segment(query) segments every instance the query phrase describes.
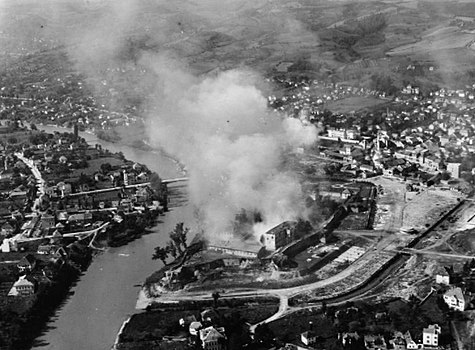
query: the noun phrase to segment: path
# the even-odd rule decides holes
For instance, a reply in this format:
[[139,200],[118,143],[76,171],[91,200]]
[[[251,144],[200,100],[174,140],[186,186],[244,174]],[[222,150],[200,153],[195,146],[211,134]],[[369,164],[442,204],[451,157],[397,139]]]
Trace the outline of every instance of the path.
[[36,166],[35,166],[33,161],[25,157],[20,153],[16,152],[18,153],[15,153],[15,156],[25,163],[30,169],[31,170],[33,175],[37,181],[37,185],[40,193],[41,195],[45,193],[45,182],[40,172]]

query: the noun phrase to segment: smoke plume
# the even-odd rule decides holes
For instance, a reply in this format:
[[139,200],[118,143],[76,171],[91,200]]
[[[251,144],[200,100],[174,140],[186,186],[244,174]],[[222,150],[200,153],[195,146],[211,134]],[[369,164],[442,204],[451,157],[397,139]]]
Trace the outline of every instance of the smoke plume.
[[[140,104],[147,120],[150,141],[184,163],[188,169],[190,201],[200,212],[205,234],[215,237],[230,231],[235,215],[243,209],[260,213],[263,219],[260,228],[267,228],[284,220],[297,218],[303,212],[302,193],[297,175],[281,165],[288,150],[315,142],[316,131],[313,125],[304,125],[300,120],[287,118],[268,109],[266,95],[261,91],[265,83],[255,70],[246,68],[254,48],[249,45],[253,38],[266,37],[266,44],[300,35],[309,35],[299,22],[280,11],[273,11],[273,16],[267,16],[273,5],[263,0],[206,0],[202,1],[180,0],[170,2],[158,0],[122,0],[112,1],[88,0],[80,3],[65,1],[42,12],[43,30],[56,38],[60,31],[67,51],[77,70],[84,75],[97,100],[114,110],[131,104]],[[221,73],[202,75],[213,65],[207,64],[205,69],[199,69],[201,62],[206,62],[209,55],[222,58],[227,62],[221,65],[219,59],[213,58]],[[230,44],[229,48],[221,52],[220,46]],[[260,59],[256,57],[253,61],[258,68]],[[254,16],[261,18],[258,26]]]
[[267,99],[257,87],[259,78],[256,74],[245,70],[229,70],[212,77],[195,77],[175,61],[163,56],[150,55],[144,58],[157,76],[157,90],[151,100],[154,112],[149,116],[151,140],[186,164],[189,174],[190,201],[200,210],[206,235],[217,237],[229,231],[235,215],[242,209],[262,213],[265,228],[284,220],[296,218],[303,212],[302,193],[296,174],[282,169],[283,154],[289,149],[316,142],[316,128],[312,125],[303,125],[300,120],[287,118],[269,110],[267,106]]

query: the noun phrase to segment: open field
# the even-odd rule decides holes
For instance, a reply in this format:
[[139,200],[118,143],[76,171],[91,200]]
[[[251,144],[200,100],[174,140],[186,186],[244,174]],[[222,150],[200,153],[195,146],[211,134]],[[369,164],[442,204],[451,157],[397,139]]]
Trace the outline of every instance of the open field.
[[452,50],[457,49],[467,48],[471,49],[475,38],[475,34],[468,32],[460,31],[458,27],[443,27],[425,36],[419,41],[415,43],[398,47],[386,53],[391,56],[396,55],[408,56],[415,55],[429,55],[434,54],[434,51]]
[[434,223],[440,217],[443,212],[445,213],[458,203],[457,199],[460,197],[460,194],[450,191],[445,191],[432,188],[425,189],[418,194],[412,197],[411,201],[408,201],[404,209],[404,214],[403,219],[404,227],[412,227],[418,229],[423,229],[425,225]]
[[326,102],[324,107],[336,113],[342,113],[344,114],[363,110],[386,103],[386,101],[376,98],[360,96],[350,97],[339,100]]

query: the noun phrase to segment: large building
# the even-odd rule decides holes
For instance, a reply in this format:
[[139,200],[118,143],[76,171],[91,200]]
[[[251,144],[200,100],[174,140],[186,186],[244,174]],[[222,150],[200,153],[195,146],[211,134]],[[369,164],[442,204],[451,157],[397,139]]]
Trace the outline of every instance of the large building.
[[261,237],[261,242],[268,251],[274,251],[290,243],[294,240],[294,230],[297,223],[294,221],[285,221],[271,229],[265,233]]
[[460,163],[447,163],[447,170],[451,175],[452,177],[456,179],[460,178]]
[[224,329],[220,328],[215,328],[212,326],[199,330],[199,334],[203,350],[226,350],[226,337],[224,334]]
[[208,244],[207,245],[207,249],[225,254],[229,254],[235,256],[247,259],[257,259],[259,251],[262,249],[262,246],[257,242],[249,240],[244,241],[236,238],[229,237],[220,241],[214,241]]
[[464,311],[468,305],[470,301],[468,297],[465,295],[460,287],[456,287],[449,290],[444,294],[443,298],[445,302],[448,306],[449,308],[461,311]]
[[423,329],[423,342],[424,348],[429,347],[429,348],[434,347],[438,347],[438,339],[440,332],[441,334],[441,329],[439,325],[435,324],[436,325],[430,325],[426,328]]

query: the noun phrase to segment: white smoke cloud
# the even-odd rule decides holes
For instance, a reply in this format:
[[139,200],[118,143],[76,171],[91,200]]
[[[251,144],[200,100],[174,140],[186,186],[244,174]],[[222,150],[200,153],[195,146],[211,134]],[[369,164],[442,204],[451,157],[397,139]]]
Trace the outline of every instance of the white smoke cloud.
[[[151,142],[178,158],[189,170],[190,202],[200,210],[206,233],[212,236],[228,231],[236,213],[242,209],[261,212],[267,226],[298,217],[303,211],[301,188],[296,174],[282,168],[282,161],[287,151],[299,146],[310,144],[316,140],[316,131],[314,127],[275,113],[267,108],[267,100],[260,88],[264,83],[257,73],[245,68],[229,70],[212,77],[197,76],[189,67],[202,72],[214,68],[207,64],[202,70],[199,63],[205,61],[207,51],[224,59],[223,66],[216,57],[216,67],[240,67],[248,61],[249,51],[241,52],[250,35],[255,38],[264,38],[269,46],[276,41],[288,42],[289,51],[296,51],[290,44],[295,36],[310,35],[298,21],[292,18],[283,9],[266,16],[276,6],[265,0],[208,0],[200,1],[178,0],[173,2],[160,0],[84,0],[83,2],[67,1],[51,4],[47,10],[41,12],[45,28],[52,37],[61,39],[68,54],[76,69],[85,76],[87,85],[95,95],[98,102],[107,104],[111,109],[119,109],[131,101],[145,104],[150,127],[148,131]],[[213,43],[214,34],[233,43],[222,52]],[[108,91],[112,87],[119,92],[118,97],[112,98]],[[255,16],[261,19],[257,26]]]
[[151,128],[149,128],[151,140],[186,164],[189,174],[190,201],[200,210],[207,237],[215,237],[229,231],[235,215],[242,209],[261,212],[264,220],[263,226],[271,226],[285,220],[294,219],[303,213],[302,192],[297,176],[282,169],[283,156],[287,150],[298,146],[311,144],[316,141],[317,133],[314,125],[304,125],[300,120],[287,118],[268,109],[266,98],[256,86],[259,78],[251,72],[243,70],[232,70],[221,73],[214,77],[196,78],[165,57],[147,56],[146,60],[152,65],[159,81],[157,94],[152,99],[155,112],[150,116]]

